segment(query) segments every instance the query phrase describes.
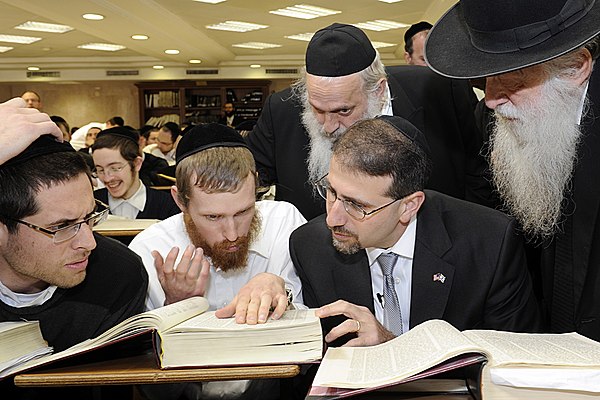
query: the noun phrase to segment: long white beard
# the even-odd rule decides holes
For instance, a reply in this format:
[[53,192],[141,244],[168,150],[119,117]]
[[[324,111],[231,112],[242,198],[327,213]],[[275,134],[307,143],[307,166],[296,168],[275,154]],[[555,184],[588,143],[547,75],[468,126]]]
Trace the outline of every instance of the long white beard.
[[[309,153],[307,161],[310,182],[314,182],[321,178],[328,173],[330,160],[332,155],[332,148],[334,143],[344,134],[347,129],[342,126],[331,134],[327,134],[317,119],[308,102],[305,100],[302,115],[302,121],[309,135]],[[359,120],[373,118],[381,114],[382,107],[381,104],[382,100],[375,94],[370,94],[367,99],[367,107],[364,114]]]
[[578,124],[579,111],[582,95],[581,89],[559,78],[553,78],[544,83],[541,95],[534,102],[518,108],[508,102],[495,109],[496,121],[491,141],[490,162],[494,182],[508,210],[520,223],[525,233],[532,238],[547,238],[556,233],[562,220],[561,208],[566,190],[569,184],[576,159],[577,147],[581,134]]

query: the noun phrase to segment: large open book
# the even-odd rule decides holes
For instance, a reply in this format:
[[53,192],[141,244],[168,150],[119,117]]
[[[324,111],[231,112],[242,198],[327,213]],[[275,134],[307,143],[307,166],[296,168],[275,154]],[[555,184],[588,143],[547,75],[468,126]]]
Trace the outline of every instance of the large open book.
[[[481,398],[571,398],[600,397],[600,344],[576,333],[558,334],[529,334],[481,330],[459,331],[447,322],[440,320],[430,320],[415,327],[408,332],[386,343],[369,347],[344,347],[327,349],[313,382],[312,394],[317,395],[324,388],[339,388],[330,392],[346,398],[354,391],[373,390],[412,380],[419,374],[432,375],[442,368],[441,372],[447,371],[455,366],[465,366],[461,361],[476,360],[477,356],[484,357],[487,361],[482,371]],[[527,393],[538,393],[531,397],[526,397]],[[540,397],[541,392],[549,395]]]
[[42,336],[38,321],[11,321],[9,322],[0,322],[0,375],[13,366],[21,364],[52,352],[52,347],[49,347],[47,343]]
[[39,366],[112,345],[129,341],[149,334],[152,338],[152,344],[159,366],[163,368],[198,367],[241,365],[279,364],[292,364],[313,362],[321,359],[323,348],[320,320],[314,315],[314,310],[287,310],[279,320],[269,320],[265,323],[256,325],[237,324],[234,319],[218,319],[208,308],[208,301],[201,297],[194,297],[157,309],[133,316],[95,338],[87,340],[58,353],[46,355],[24,363],[18,363],[0,373],[0,378]]

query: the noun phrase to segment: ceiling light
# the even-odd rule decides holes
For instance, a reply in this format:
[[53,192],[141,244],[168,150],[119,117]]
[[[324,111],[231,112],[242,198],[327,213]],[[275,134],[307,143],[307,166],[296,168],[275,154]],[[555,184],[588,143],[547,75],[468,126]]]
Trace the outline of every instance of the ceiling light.
[[83,18],[89,20],[96,20],[94,21],[103,20],[104,18],[104,16],[99,14],[87,13],[82,15]]
[[401,23],[385,20],[375,20],[373,21],[369,21],[361,23],[353,24],[357,27],[361,29],[367,30],[380,31],[384,31],[393,29],[404,28],[410,26],[409,24]]
[[246,32],[254,30],[263,29],[268,27],[267,25],[263,25],[251,23],[236,21],[226,21],[221,23],[212,25],[207,25],[206,28],[210,29],[230,31],[239,32]]
[[385,3],[394,3],[399,2],[404,0],[378,0]]
[[77,46],[78,48],[83,49],[97,50],[106,51],[116,51],[121,50],[126,48],[125,46],[105,43],[87,43],[89,44],[85,44]]
[[174,55],[176,55],[180,53],[180,51],[176,49],[168,49],[164,51],[165,54]]
[[232,47],[246,48],[251,49],[262,49],[275,48],[282,47],[281,45],[268,43],[258,42],[247,42],[245,43],[233,44]]
[[160,65],[154,65],[152,68],[156,70],[160,70],[164,69],[164,66]]
[[217,4],[225,1],[227,0],[195,0],[193,1],[199,2],[213,4]]
[[381,48],[386,47],[397,46],[397,44],[390,43],[384,42],[372,42],[373,47],[376,48]]
[[30,71],[39,71],[40,69],[40,67],[34,66],[31,66],[27,67],[27,70]]
[[269,11],[269,13],[284,16],[302,19],[311,19],[331,15],[338,14],[342,11],[333,10],[304,4],[298,4],[300,5],[291,6],[277,10]]
[[146,35],[138,34],[136,34],[131,36],[131,38],[135,40],[147,40],[149,37]]
[[16,29],[32,31],[36,31],[54,33],[64,33],[72,30],[75,28],[65,25],[32,21],[28,21],[14,27]]
[[0,42],[6,42],[24,44],[30,44],[37,41],[41,40],[41,38],[37,37],[10,35],[0,34]]
[[198,59],[192,59],[188,61],[190,62],[188,63],[193,64],[200,64],[202,61]]
[[308,32],[306,33],[298,34],[287,36],[285,36],[285,38],[290,39],[303,41],[307,41],[307,42],[311,40],[314,34],[313,32]]
[[0,46],[0,53],[3,53],[8,51],[14,49],[14,47],[4,46]]
[[251,68],[255,69],[260,68],[261,68],[261,65],[259,64],[251,64],[250,67]]

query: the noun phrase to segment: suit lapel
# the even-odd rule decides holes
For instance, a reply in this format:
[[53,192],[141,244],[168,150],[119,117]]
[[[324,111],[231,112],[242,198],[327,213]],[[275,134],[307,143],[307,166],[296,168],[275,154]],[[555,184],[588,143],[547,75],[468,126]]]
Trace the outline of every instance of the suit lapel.
[[[373,297],[372,293],[371,276],[368,259],[364,250],[362,250],[358,253],[353,255],[346,255],[338,253],[341,262],[332,269],[332,273],[335,285],[335,291],[340,299],[346,300],[352,303],[368,307],[373,314],[374,312]],[[368,286],[365,282],[369,282]]]

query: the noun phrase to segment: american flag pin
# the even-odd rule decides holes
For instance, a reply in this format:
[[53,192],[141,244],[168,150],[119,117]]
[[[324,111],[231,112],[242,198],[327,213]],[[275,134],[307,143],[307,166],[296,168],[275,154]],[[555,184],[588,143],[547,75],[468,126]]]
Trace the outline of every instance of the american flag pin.
[[441,273],[435,273],[432,278],[434,282],[438,281],[442,283],[442,284],[445,283],[446,277]]

